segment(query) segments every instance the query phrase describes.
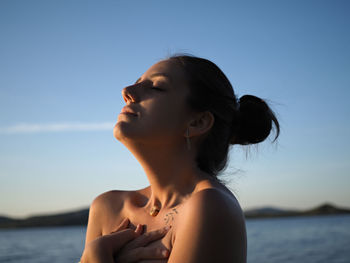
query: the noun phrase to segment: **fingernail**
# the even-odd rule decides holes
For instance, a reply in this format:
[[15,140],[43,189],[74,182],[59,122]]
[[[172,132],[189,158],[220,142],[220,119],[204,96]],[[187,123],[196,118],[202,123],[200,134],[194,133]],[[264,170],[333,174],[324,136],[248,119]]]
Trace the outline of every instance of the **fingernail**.
[[162,253],[163,256],[166,257],[169,255],[169,251],[167,250],[163,250]]
[[136,234],[137,233],[141,230],[142,226],[141,224],[138,224],[135,230]]

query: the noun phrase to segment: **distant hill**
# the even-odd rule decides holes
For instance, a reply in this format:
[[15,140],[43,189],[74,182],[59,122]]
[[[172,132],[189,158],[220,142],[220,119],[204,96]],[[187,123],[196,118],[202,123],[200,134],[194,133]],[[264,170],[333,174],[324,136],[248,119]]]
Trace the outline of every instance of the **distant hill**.
[[11,228],[34,227],[41,227],[58,226],[81,225],[86,225],[88,220],[88,215],[89,211],[87,208],[82,210],[51,215],[35,216],[29,217],[25,219],[16,219],[4,216],[0,216],[0,228]]
[[298,211],[286,210],[278,208],[272,207],[264,207],[262,208],[258,208],[254,209],[246,210],[244,212],[246,218],[257,217],[262,217],[281,216],[287,214],[298,213]]
[[267,207],[255,209],[248,210],[244,211],[245,216],[247,219],[252,218],[263,218],[280,217],[303,216],[327,215],[338,214],[350,214],[350,209],[346,209],[337,207],[333,205],[327,203],[319,206],[315,208],[310,209],[301,211],[297,210],[286,210],[275,208]]
[[[35,227],[63,226],[78,225],[86,225],[88,221],[88,217],[89,209],[83,209],[77,211],[55,214],[51,215],[33,216],[23,219],[17,219],[4,216],[0,216],[0,228],[12,228]],[[270,207],[265,207],[256,209],[252,209],[244,211],[245,216],[247,219],[254,218],[289,217],[294,216],[309,216],[322,215],[345,214],[350,214],[350,209],[339,208],[333,205],[329,204],[324,204],[315,208],[307,210],[302,211],[294,210],[286,210],[278,208]]]

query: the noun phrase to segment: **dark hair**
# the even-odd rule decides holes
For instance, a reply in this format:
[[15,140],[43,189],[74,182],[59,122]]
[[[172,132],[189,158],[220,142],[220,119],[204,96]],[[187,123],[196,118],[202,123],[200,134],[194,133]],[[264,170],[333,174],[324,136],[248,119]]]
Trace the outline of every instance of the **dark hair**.
[[191,109],[199,112],[210,111],[214,116],[215,120],[213,126],[200,143],[198,147],[198,152],[196,157],[196,161],[199,168],[216,178],[220,171],[226,167],[228,151],[231,144],[249,145],[261,142],[268,137],[274,124],[276,132],[274,142],[279,135],[280,130],[278,121],[275,115],[264,100],[252,95],[246,95],[237,100],[231,84],[219,67],[209,60],[189,55],[173,55],[168,59],[177,62],[184,71],[190,91],[187,100]]

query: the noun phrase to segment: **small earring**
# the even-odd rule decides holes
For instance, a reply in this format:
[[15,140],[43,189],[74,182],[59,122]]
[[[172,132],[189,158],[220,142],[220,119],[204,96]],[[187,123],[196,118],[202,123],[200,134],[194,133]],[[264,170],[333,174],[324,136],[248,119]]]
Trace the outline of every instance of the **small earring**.
[[189,136],[189,128],[187,128],[187,138],[186,136],[187,146],[188,150],[191,150],[191,144]]

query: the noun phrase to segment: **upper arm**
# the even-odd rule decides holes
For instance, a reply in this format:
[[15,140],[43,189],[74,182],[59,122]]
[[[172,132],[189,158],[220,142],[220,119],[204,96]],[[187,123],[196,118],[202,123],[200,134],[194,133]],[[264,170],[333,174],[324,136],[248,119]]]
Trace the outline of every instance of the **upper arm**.
[[109,191],[98,196],[94,199],[91,205],[89,210],[89,214],[87,228],[85,243],[85,248],[87,244],[103,234],[103,228],[108,222],[108,217],[115,211],[120,209],[118,203],[120,195],[120,191]]
[[235,202],[225,194],[215,189],[207,189],[196,194],[187,202],[181,222],[176,230],[176,235],[171,254],[168,263],[194,263],[219,262],[223,263],[228,262],[246,262],[246,237],[244,217],[238,203]]
[[90,205],[88,221],[87,228],[85,243],[85,247],[86,247],[88,243],[100,236],[102,235],[102,224],[101,219],[99,216],[99,210],[101,210],[102,201],[101,195],[94,199],[91,205]]

